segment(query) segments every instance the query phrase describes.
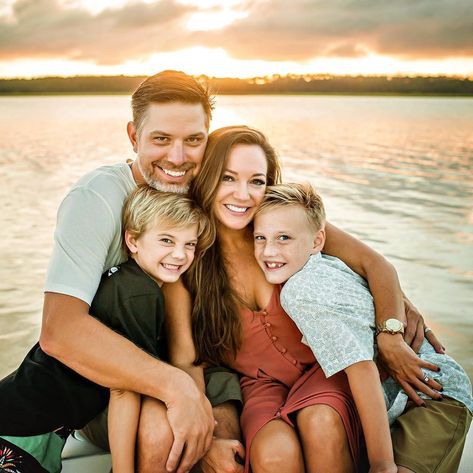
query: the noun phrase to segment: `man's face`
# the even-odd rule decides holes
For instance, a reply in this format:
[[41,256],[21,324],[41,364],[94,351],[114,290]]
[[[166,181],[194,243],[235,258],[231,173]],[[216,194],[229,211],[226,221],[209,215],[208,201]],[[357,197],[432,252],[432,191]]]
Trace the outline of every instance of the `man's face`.
[[137,157],[133,167],[133,176],[138,184],[145,183],[161,191],[186,193],[191,181],[199,171],[208,138],[208,132],[205,113],[201,104],[191,104],[179,102],[155,103],[149,105],[140,130],[138,130],[131,121],[128,125],[128,134]]

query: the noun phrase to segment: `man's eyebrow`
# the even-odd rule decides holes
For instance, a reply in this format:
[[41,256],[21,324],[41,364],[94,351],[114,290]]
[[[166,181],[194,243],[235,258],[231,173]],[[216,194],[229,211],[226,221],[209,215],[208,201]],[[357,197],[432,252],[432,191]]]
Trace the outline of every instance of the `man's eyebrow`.
[[[154,130],[150,132],[150,135],[155,136],[160,135],[158,136],[163,136],[170,137],[173,135],[164,131],[158,130]],[[202,132],[198,132],[196,133],[192,133],[187,136],[189,137],[203,137],[206,135]]]
[[172,135],[166,132],[159,130],[154,130],[150,132],[150,135],[154,135],[167,136],[169,137],[172,136]]

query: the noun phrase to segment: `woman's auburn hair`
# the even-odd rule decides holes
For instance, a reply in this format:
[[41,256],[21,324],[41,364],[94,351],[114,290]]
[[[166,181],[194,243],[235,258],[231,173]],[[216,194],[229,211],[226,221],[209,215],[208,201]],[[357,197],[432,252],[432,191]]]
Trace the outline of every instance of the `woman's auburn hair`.
[[[192,319],[192,327],[196,353],[195,363],[227,364],[234,360],[241,343],[242,331],[239,310],[243,302],[231,286],[226,267],[230,262],[226,261],[221,249],[218,233],[215,242],[189,270],[185,275],[184,281],[193,298]],[[213,209],[214,201],[223,176],[230,151],[237,145],[256,145],[261,147],[267,159],[267,185],[279,184],[281,177],[280,164],[276,153],[263,133],[255,129],[242,125],[221,128],[214,131],[209,135],[207,146],[201,169],[191,186],[191,196],[209,216],[212,226],[218,228]]]

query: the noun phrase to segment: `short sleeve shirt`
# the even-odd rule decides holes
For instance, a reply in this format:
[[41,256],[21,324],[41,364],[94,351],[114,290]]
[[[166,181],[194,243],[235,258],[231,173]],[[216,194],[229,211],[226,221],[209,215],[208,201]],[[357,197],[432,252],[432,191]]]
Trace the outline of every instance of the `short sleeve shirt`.
[[46,276],[45,291],[65,294],[81,299],[90,305],[97,290],[102,273],[107,269],[124,261],[126,256],[122,248],[122,227],[121,216],[123,203],[128,194],[137,187],[130,168],[125,162],[114,165],[101,167],[82,177],[66,196],[59,207],[52,254]]
[[281,291],[281,303],[283,307],[299,328],[327,377],[332,375],[359,361],[374,360],[374,339],[375,321],[373,300],[365,281],[337,258],[319,253],[310,257],[305,266],[288,280]]
[[[43,351],[37,343],[27,355],[17,370],[0,381],[0,404],[2,408],[2,415],[0,419],[0,435],[26,436],[43,434],[63,427],[75,429],[82,427],[104,409],[108,402],[109,390],[86,379]],[[92,303],[90,313],[106,325],[120,333],[152,356],[160,357],[163,345],[164,301],[160,287],[132,259],[118,267],[113,267],[103,275],[95,298]]]

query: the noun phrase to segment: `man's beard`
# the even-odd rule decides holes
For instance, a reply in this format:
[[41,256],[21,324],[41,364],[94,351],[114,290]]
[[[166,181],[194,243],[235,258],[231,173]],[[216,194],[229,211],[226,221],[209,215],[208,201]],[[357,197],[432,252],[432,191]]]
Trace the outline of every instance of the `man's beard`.
[[176,193],[183,194],[188,193],[190,185],[188,184],[180,185],[168,183],[164,183],[154,178],[148,173],[143,169],[139,160],[136,160],[137,165],[140,172],[147,184],[151,187],[159,191],[164,192]]

